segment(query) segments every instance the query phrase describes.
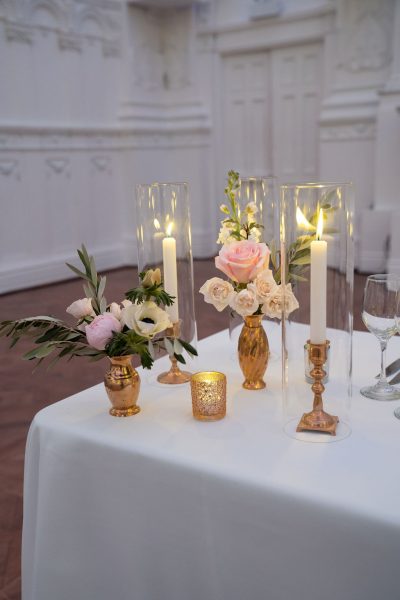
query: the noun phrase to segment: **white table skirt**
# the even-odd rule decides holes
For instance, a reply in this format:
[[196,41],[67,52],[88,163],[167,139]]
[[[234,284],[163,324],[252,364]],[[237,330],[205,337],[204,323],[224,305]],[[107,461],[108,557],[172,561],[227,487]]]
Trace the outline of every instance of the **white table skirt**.
[[[109,404],[102,384],[48,407],[36,415],[28,437],[25,470],[22,582],[24,600],[293,600],[394,600],[400,597],[400,423],[392,414],[398,402],[379,403],[360,397],[357,386],[371,382],[379,361],[378,343],[371,334],[355,333],[355,386],[350,437],[334,444],[307,444],[285,436],[280,417],[280,360],[272,360],[268,372],[269,390],[251,393],[241,389],[241,376],[225,331],[201,342],[197,369],[220,369],[228,374],[228,417],[212,424],[193,421],[189,386],[148,385],[148,374],[141,372],[140,415],[122,420],[108,416]],[[400,355],[400,338],[389,343],[389,360]]]

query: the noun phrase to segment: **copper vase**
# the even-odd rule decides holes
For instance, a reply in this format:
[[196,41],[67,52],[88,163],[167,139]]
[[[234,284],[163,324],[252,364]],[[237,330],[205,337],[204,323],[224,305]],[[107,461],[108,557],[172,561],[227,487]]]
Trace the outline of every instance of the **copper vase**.
[[140,411],[140,407],[136,405],[140,389],[140,376],[131,364],[132,355],[127,356],[113,357],[108,358],[111,362],[110,369],[105,373],[104,382],[108,397],[113,407],[109,411],[112,416],[125,417],[136,414]]
[[251,315],[244,318],[244,324],[238,342],[238,349],[239,363],[245,379],[242,385],[245,389],[254,390],[263,389],[266,385],[263,379],[264,374],[266,370],[269,358],[269,346],[268,339],[262,324],[262,315]]

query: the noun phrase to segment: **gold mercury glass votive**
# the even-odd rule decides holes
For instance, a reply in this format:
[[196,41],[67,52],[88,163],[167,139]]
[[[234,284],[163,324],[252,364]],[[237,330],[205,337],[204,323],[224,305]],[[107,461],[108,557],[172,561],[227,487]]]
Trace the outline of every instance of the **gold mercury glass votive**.
[[224,418],[226,414],[226,377],[223,373],[211,371],[194,373],[191,378],[191,388],[193,415],[195,419],[203,421],[215,421]]

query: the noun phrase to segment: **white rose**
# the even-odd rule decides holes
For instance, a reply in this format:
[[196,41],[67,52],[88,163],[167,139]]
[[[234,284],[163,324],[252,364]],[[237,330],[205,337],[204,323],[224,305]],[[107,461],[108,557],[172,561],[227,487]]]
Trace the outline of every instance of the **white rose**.
[[229,305],[235,293],[232,285],[227,281],[217,277],[213,277],[205,282],[199,291],[204,297],[205,302],[213,305],[220,312]]
[[109,310],[112,315],[117,319],[120,320],[121,318],[121,308],[119,304],[115,302],[112,302],[110,305]]
[[155,284],[158,284],[157,285],[161,283],[161,273],[160,268],[156,268],[155,270],[151,269],[147,270],[144,277],[142,281],[142,286],[145,287],[151,287]]
[[254,289],[248,287],[247,289],[242,290],[234,295],[230,305],[237,313],[243,317],[251,315],[258,310],[259,304],[256,293]]
[[88,316],[94,316],[94,312],[92,304],[90,298],[84,298],[75,301],[67,307],[66,312],[74,317],[78,320]]
[[275,281],[271,269],[265,269],[264,271],[260,272],[252,284],[249,284],[248,288],[251,286],[255,291],[260,304],[264,303],[269,295],[278,287]]
[[289,316],[291,312],[299,308],[299,304],[291,289],[291,284],[287,284],[286,286],[278,285],[270,294],[265,301],[262,307],[262,312],[269,317],[281,319],[284,305],[285,317]]
[[132,302],[130,300],[126,299],[121,302],[121,303],[124,308],[128,307],[132,305]]
[[122,323],[143,337],[151,339],[157,334],[172,326],[172,324],[166,311],[157,306],[155,302],[151,301],[147,301],[139,305],[132,304],[122,309],[121,316]]

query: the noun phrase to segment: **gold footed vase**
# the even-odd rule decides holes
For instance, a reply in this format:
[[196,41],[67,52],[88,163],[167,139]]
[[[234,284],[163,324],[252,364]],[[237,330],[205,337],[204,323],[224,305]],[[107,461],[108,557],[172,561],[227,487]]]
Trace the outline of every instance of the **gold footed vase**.
[[131,364],[132,356],[109,357],[111,364],[109,370],[105,373],[104,382],[108,397],[112,405],[112,407],[109,412],[111,416],[121,417],[125,417],[137,414],[141,408],[136,404],[138,399],[140,388],[140,376]]
[[269,346],[268,339],[262,324],[262,315],[251,315],[244,318],[244,324],[238,342],[238,349],[239,363],[245,379],[242,385],[245,389],[252,390],[258,390],[266,387],[263,377],[267,368],[269,357]]

